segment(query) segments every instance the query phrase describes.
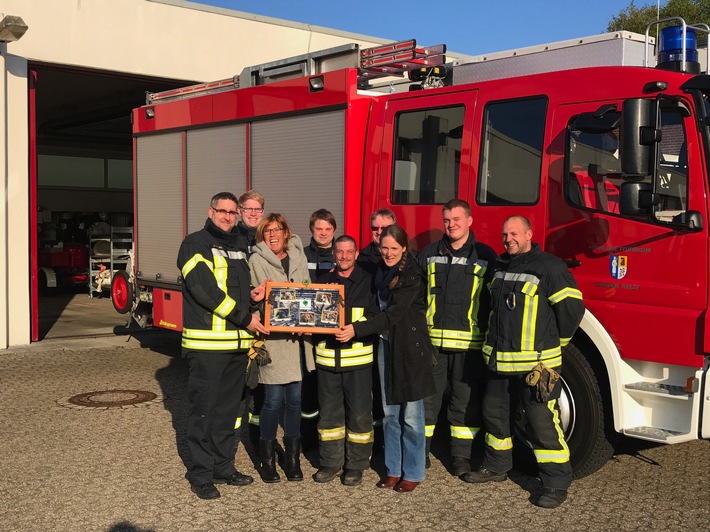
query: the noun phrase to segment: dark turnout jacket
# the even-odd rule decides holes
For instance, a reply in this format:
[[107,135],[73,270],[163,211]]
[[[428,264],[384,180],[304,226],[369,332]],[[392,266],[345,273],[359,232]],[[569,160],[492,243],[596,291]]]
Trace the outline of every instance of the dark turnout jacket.
[[[395,285],[389,290],[386,309],[366,321],[353,323],[356,337],[360,338],[375,334],[387,333],[390,344],[390,361],[386,377],[386,388],[389,392],[386,400],[388,404],[404,403],[422,399],[435,393],[435,386],[432,373],[432,368],[435,352],[428,334],[425,315],[426,302],[425,289],[425,276],[416,261],[411,256],[405,267],[399,274]],[[388,269],[382,261],[377,268]]]
[[448,236],[444,235],[440,241],[431,243],[418,256],[418,260],[427,275],[428,326],[433,345],[439,349],[447,351],[481,350],[490,312],[490,301],[488,287],[491,277],[492,268],[497,256],[491,248],[477,241],[473,232],[469,229],[469,234],[465,243],[458,249],[454,249]]
[[483,348],[484,358],[491,369],[503,374],[521,374],[529,372],[539,361],[551,368],[559,367],[562,362],[562,348],[569,343],[585,312],[582,296],[573,277],[564,263],[558,258],[541,250],[538,244],[534,243],[529,252],[518,255],[502,254],[495,265],[491,287],[492,314],[486,339]]
[[204,229],[188,235],[180,246],[177,261],[183,280],[183,322],[182,347],[187,351],[231,352],[246,351],[253,341],[253,335],[245,328],[251,323],[250,302],[250,274],[245,252],[240,247],[240,240],[235,228],[228,234],[214,224],[211,219],[207,219]]

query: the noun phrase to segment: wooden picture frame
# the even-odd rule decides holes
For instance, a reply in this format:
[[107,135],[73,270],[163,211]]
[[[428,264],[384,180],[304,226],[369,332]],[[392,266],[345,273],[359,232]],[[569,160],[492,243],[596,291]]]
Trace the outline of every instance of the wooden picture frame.
[[334,334],[344,326],[344,286],[337,284],[311,284],[275,282],[266,282],[264,324],[271,332],[312,333]]

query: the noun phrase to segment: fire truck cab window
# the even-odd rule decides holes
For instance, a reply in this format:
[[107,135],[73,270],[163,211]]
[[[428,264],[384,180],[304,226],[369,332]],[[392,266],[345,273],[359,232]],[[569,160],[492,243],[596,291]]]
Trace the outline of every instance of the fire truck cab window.
[[443,203],[457,196],[464,114],[465,109],[462,105],[448,108],[425,109],[399,113],[396,119],[394,151],[394,165],[392,171],[392,202],[396,204],[430,204]]
[[477,199],[480,204],[502,205],[531,204],[538,202],[540,188],[542,155],[547,102],[546,98],[507,101],[492,103],[486,106],[482,139]]
[[[623,182],[621,178],[621,163],[619,159],[619,128],[607,132],[593,133],[576,130],[573,121],[569,129],[569,145],[568,169],[566,183],[566,194],[569,201],[574,205],[600,212],[620,215],[619,206],[620,190]],[[662,139],[659,146],[656,191],[656,203],[652,211],[640,217],[663,222],[672,222],[674,217],[687,210],[687,181],[688,177],[687,162],[687,147],[682,118],[676,110],[661,109]],[[651,189],[651,176],[642,181]]]

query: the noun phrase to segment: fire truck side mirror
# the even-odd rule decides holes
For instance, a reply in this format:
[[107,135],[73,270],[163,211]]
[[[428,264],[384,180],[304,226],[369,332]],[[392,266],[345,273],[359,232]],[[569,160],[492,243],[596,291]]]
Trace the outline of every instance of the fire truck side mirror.
[[655,127],[655,101],[646,99],[630,99],[623,102],[620,138],[620,155],[623,178],[629,180],[641,180],[645,177],[651,175],[653,167],[652,155],[655,151],[652,146],[660,141],[661,131]]
[[648,216],[651,214],[653,205],[653,195],[650,183],[630,182],[623,182],[620,188],[620,195],[619,210],[620,214],[630,216]]

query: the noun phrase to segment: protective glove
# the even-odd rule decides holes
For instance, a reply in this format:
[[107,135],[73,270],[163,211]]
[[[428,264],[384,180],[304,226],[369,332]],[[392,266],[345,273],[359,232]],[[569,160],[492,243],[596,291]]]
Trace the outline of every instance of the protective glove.
[[248,352],[248,357],[253,361],[259,366],[263,366],[271,363],[271,359],[269,354],[265,347],[265,341],[263,338],[257,337],[251,346]]
[[545,366],[540,361],[525,377],[527,386],[535,387],[536,400],[541,403],[546,403],[556,384],[560,377],[559,373],[552,369]]

